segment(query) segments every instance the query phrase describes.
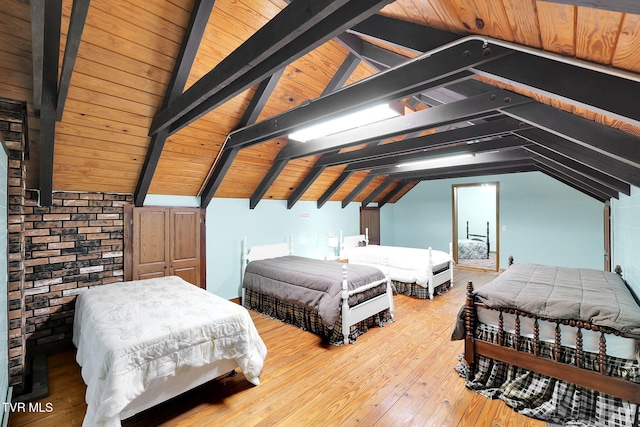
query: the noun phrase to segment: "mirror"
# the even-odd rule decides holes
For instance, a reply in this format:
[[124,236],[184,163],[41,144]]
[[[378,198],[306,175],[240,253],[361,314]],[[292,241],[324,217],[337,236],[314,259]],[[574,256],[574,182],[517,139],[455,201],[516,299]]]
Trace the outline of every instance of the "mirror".
[[487,183],[459,184],[452,185],[453,201],[453,243],[453,253],[456,264],[463,267],[483,270],[498,271],[499,267],[499,226],[498,222],[499,182],[489,182]]

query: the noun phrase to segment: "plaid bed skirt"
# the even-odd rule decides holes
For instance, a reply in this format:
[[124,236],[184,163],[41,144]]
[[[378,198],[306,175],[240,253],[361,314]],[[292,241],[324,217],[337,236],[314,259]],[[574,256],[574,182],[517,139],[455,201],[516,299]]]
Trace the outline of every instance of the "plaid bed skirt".
[[[318,314],[317,310],[287,302],[249,289],[245,289],[245,299],[242,303],[244,307],[258,312],[269,317],[298,327],[303,330],[309,331],[327,340],[330,344],[338,346],[343,344],[342,323],[340,318],[332,327],[327,327]],[[357,338],[373,326],[381,326],[392,320],[390,310],[386,309],[350,327],[349,339],[352,344]]]
[[[392,280],[392,284],[394,285],[396,289],[398,294],[402,294],[415,297],[419,299],[429,299],[429,294],[428,290],[429,289],[415,283],[408,283],[396,281]],[[450,281],[448,281],[434,288],[434,296],[439,295],[447,291],[450,285]]]
[[[455,368],[464,379],[467,387],[489,398],[499,398],[516,411],[527,416],[563,425],[597,427],[607,426],[616,427],[637,427],[640,422],[640,405],[635,404],[603,393],[585,388],[482,356],[476,356],[476,371],[473,378],[469,378],[470,369],[461,355],[460,362]],[[637,361],[607,357],[606,375],[623,378],[640,384],[640,367]],[[497,343],[498,330],[494,327],[481,324],[476,329],[476,337],[481,340]],[[597,371],[597,355],[592,353],[583,353],[583,365],[585,369]],[[575,349],[563,347],[560,361],[572,365],[575,360]],[[552,359],[553,345],[542,341],[540,348],[540,356]],[[526,337],[520,337],[521,350],[533,353],[532,340]],[[505,332],[504,346],[513,348],[514,335]]]

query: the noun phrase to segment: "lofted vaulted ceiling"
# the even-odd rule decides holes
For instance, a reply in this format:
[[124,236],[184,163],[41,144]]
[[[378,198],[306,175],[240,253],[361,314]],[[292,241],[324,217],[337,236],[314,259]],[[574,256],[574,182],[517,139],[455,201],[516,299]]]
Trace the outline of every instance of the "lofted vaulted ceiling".
[[[393,1],[243,0],[151,0],[140,2],[117,0],[0,0],[4,16],[0,17],[0,68],[8,76],[0,85],[0,97],[26,101],[30,115],[31,156],[27,165],[28,186],[40,190],[41,204],[51,204],[53,191],[89,191],[131,193],[139,206],[148,194],[200,196],[204,207],[215,197],[248,199],[251,209],[264,199],[286,200],[289,207],[302,200],[382,205],[396,201],[421,180],[540,171],[602,202],[640,186],[640,6],[633,0],[399,0]],[[291,131],[379,102],[391,102],[404,113],[397,117],[302,143],[287,139]]]

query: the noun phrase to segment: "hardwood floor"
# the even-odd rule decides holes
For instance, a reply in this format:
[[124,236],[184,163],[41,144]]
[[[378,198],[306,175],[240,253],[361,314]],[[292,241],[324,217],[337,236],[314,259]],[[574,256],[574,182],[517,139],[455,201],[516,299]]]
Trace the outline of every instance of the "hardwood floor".
[[[261,376],[261,386],[251,386],[240,372],[236,377],[215,380],[164,404],[124,421],[122,426],[246,426],[250,425],[309,426],[500,426],[545,427],[545,422],[528,418],[513,411],[501,401],[493,401],[467,389],[454,369],[463,347],[462,341],[449,341],[457,311],[464,301],[465,285],[471,279],[477,287],[493,278],[497,273],[484,273],[458,269],[454,287],[432,300],[420,300],[402,295],[395,296],[396,321],[381,328],[373,328],[359,338],[356,344],[338,347],[325,345],[313,334],[251,312],[252,317],[268,349],[268,354]],[[50,403],[51,412],[15,412],[10,416],[9,426],[80,426],[86,409],[84,398],[85,387],[75,360],[75,353],[71,351],[49,356],[49,396],[41,401],[43,409]]]

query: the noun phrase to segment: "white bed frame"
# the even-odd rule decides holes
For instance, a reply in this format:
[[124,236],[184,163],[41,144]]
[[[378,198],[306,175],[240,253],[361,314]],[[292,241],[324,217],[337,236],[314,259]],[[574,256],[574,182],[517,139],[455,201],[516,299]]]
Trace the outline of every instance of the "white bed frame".
[[126,406],[120,414],[120,419],[123,420],[131,417],[139,413],[180,395],[194,388],[226,374],[233,376],[238,365],[234,360],[225,359],[217,361],[211,364],[198,367],[188,367],[180,371],[178,375],[167,377],[162,377],[153,379],[146,390]]
[[[391,282],[388,276],[383,279],[361,286],[353,290],[348,290],[347,271],[347,264],[343,264],[342,271],[342,290],[341,319],[343,340],[345,344],[349,344],[349,339],[350,327],[386,309],[389,309],[392,321],[394,318],[394,308],[392,287]],[[289,255],[293,255],[293,236],[291,236],[289,243],[274,244],[258,246],[252,246],[250,250],[247,249],[247,237],[243,238],[242,249],[242,280],[244,279],[244,275],[247,264],[252,261]],[[355,306],[350,307],[348,303],[349,297],[355,294],[369,290],[386,282],[386,292],[363,302]],[[242,296],[243,302],[245,297],[245,290],[242,286]]]
[[[429,299],[433,299],[435,288],[449,281],[449,287],[453,286],[454,263],[453,258],[453,245],[451,241],[449,244],[449,254],[451,258],[448,269],[435,274],[434,275],[433,266],[432,247],[428,248],[429,253],[428,258],[427,271],[429,279],[428,280],[428,287]],[[342,231],[340,231],[340,258],[344,257],[345,248],[355,247],[358,246],[358,242],[364,241],[366,245],[369,245],[368,228],[365,228],[365,235],[343,236]],[[385,265],[380,267],[389,267]]]

